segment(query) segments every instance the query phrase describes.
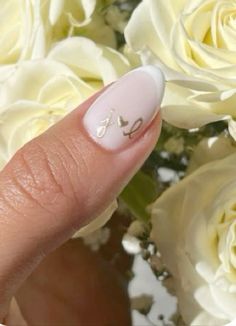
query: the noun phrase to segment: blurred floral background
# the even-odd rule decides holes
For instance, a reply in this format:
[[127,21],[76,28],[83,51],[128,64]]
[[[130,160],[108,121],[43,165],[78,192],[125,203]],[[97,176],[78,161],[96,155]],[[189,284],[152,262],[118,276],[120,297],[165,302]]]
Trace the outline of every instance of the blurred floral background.
[[[150,64],[161,67],[166,79],[166,90],[162,108],[164,122],[161,137],[155,149],[143,167],[124,190],[117,203],[112,203],[102,215],[74,236],[83,236],[86,244],[97,252],[109,239],[109,226],[103,226],[118,207],[118,214],[129,217],[121,241],[126,252],[134,258],[134,268],[127,271],[131,281],[135,273],[144,273],[146,279],[130,282],[131,306],[141,319],[134,318],[134,325],[235,325],[236,319],[236,121],[236,0],[48,0],[0,0],[0,163],[1,169],[19,148],[57,122],[87,98],[135,67]],[[150,278],[152,291],[148,293]]]

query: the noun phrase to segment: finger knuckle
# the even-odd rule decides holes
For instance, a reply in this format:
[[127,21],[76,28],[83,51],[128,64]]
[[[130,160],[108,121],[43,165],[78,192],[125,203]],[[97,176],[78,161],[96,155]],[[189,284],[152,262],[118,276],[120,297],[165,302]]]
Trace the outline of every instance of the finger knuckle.
[[56,158],[51,152],[50,150],[46,149],[38,141],[33,141],[18,151],[11,167],[11,174],[12,181],[21,194],[33,203],[38,205],[49,211],[54,211],[57,205],[65,204],[65,200],[67,202],[73,200],[73,190],[70,184],[67,172],[63,166],[60,157]]
[[85,203],[87,199],[90,186],[90,181],[92,180],[91,161],[86,153],[88,152],[81,142],[77,141],[73,136],[54,135],[55,142],[60,150],[57,151],[58,159],[58,163],[57,165],[59,174],[62,170],[66,181],[69,191],[75,199],[81,206]]

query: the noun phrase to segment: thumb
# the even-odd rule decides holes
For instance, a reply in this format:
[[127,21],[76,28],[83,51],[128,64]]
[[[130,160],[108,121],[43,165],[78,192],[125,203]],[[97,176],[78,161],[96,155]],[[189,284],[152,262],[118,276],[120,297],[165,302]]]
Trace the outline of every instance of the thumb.
[[67,240],[78,229],[87,224],[105,209],[117,196],[129,180],[141,166],[155,145],[160,129],[160,123],[159,107],[163,94],[164,83],[161,72],[156,68],[148,66],[130,72],[101,93],[90,99],[55,125],[20,149],[0,174],[0,257],[1,261],[0,270],[0,319],[4,315],[7,304],[18,287],[45,255]]

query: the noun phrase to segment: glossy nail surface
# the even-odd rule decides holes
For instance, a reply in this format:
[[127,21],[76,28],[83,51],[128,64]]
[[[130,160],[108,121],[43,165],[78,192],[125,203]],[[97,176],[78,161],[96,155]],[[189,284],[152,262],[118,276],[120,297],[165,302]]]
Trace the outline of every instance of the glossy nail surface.
[[117,150],[128,145],[144,132],[153,119],[158,113],[163,96],[164,90],[164,79],[162,73],[158,68],[151,66],[144,66],[130,72],[121,78],[106,90],[92,105],[86,113],[83,120],[86,130],[95,141],[108,150]]

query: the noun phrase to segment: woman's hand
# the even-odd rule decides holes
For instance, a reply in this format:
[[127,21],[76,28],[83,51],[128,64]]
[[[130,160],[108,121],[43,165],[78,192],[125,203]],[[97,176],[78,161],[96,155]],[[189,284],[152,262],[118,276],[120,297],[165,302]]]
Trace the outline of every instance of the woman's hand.
[[[18,151],[0,174],[0,322],[7,319],[10,325],[11,316],[16,319],[13,324],[20,325],[20,318],[31,325],[57,325],[84,325],[94,322],[93,316],[99,319],[96,325],[110,324],[114,315],[114,325],[120,325],[114,311],[125,309],[120,302],[128,300],[118,285],[118,280],[114,273],[78,241],[71,241],[53,253],[49,254],[68,240],[76,230],[87,224],[107,207],[111,201],[115,199],[123,188],[143,163],[153,148],[159,135],[161,126],[159,108],[163,93],[163,79],[159,70],[152,67],[147,67],[131,72],[114,84],[87,101],[43,134],[30,142]],[[16,294],[22,311],[17,313],[18,308],[13,298]],[[129,320],[126,313],[118,313],[122,321]],[[43,263],[33,272],[36,267],[44,258]]]

